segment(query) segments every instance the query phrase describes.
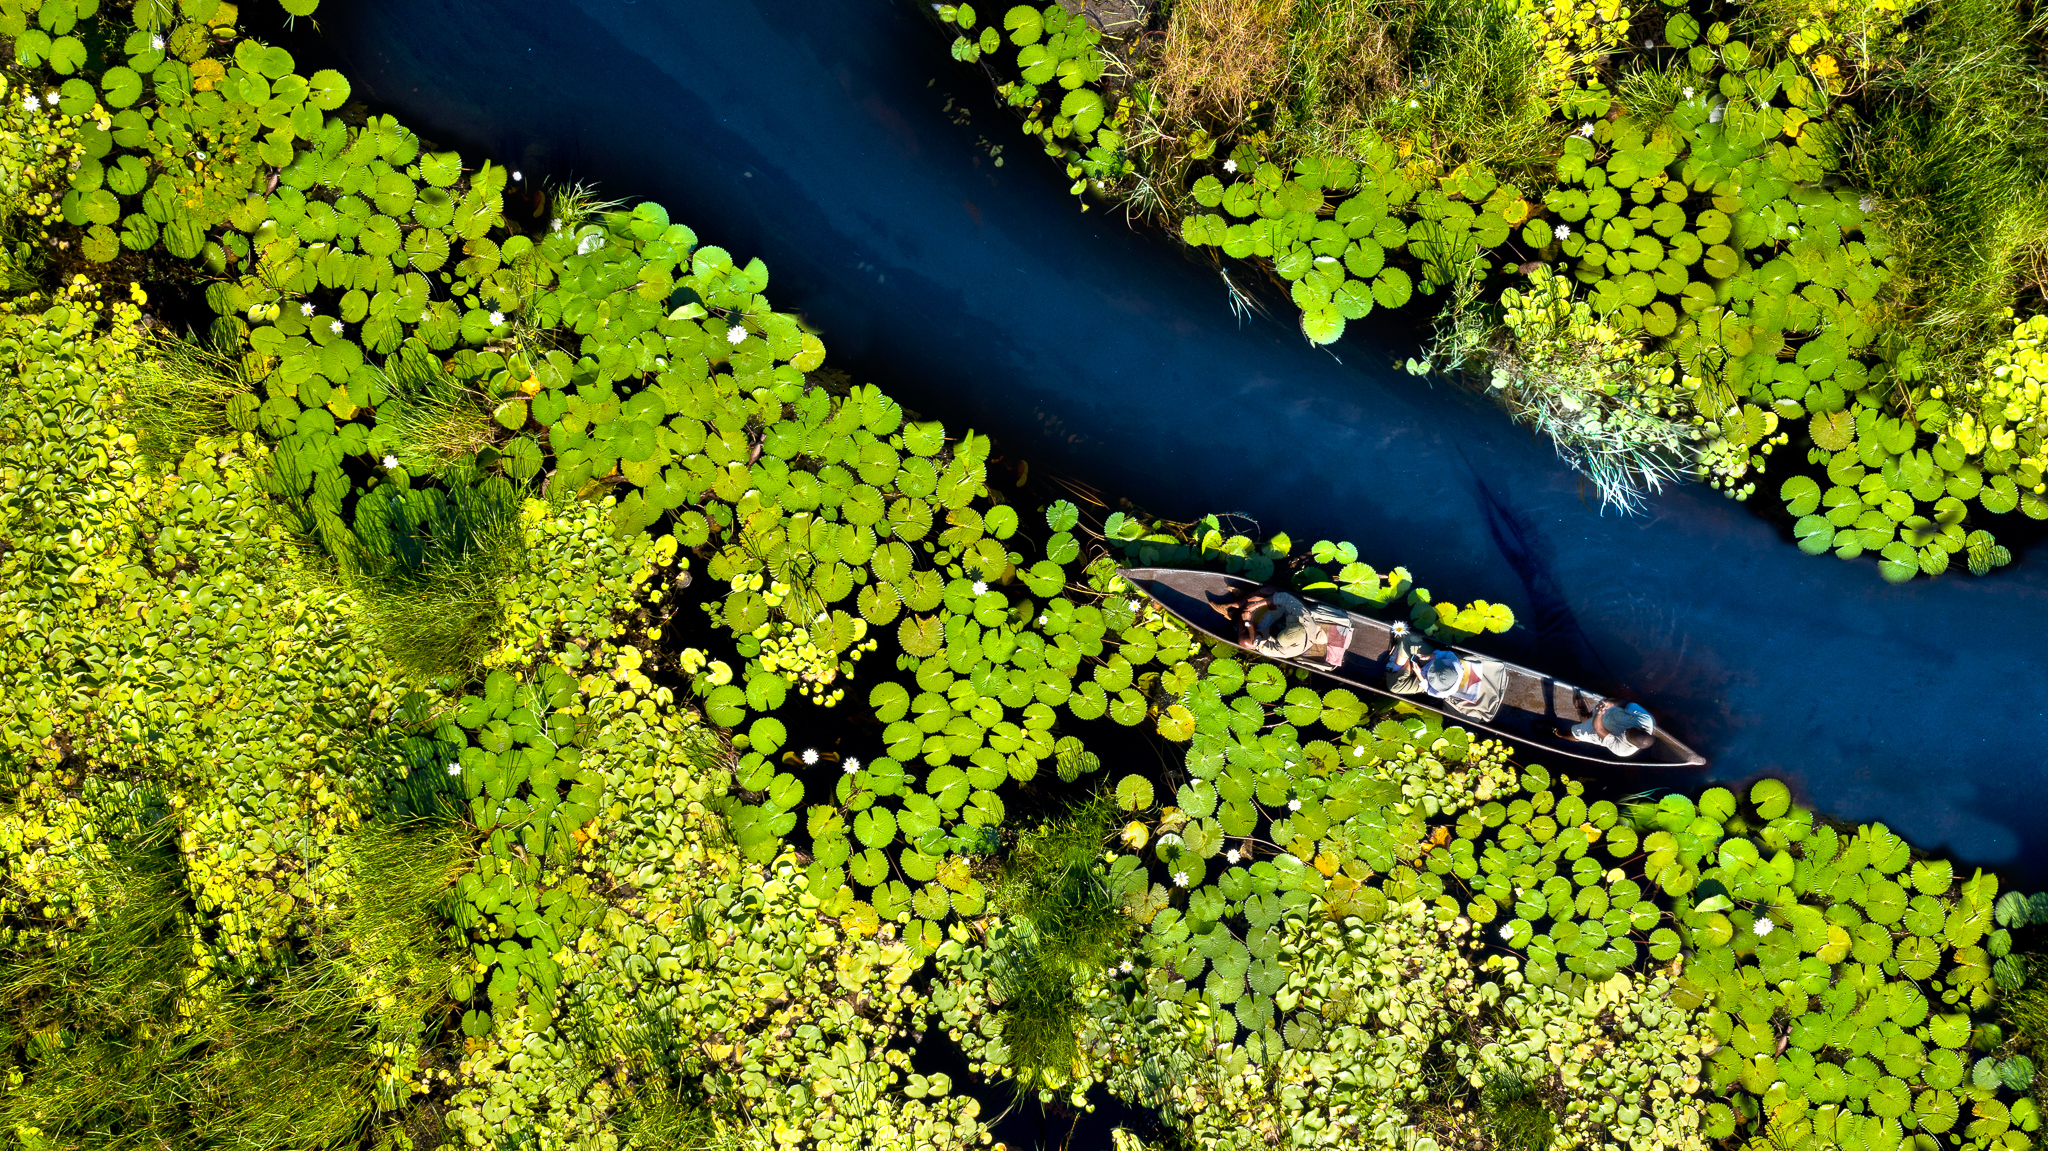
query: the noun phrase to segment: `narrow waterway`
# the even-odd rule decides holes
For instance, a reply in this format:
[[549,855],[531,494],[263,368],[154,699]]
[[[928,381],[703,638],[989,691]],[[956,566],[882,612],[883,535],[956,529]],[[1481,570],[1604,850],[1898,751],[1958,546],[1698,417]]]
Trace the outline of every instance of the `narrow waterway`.
[[[354,0],[322,8],[318,53],[350,75],[357,95],[434,139],[506,161],[526,179],[590,179],[608,196],[657,199],[709,241],[771,265],[770,295],[820,328],[835,364],[886,387],[915,409],[998,434],[1007,450],[1169,515],[1240,511],[1299,540],[1350,539],[1381,569],[1403,563],[1439,595],[1510,603],[1524,626],[1479,646],[1596,687],[1633,693],[1715,763],[1708,775],[1730,783],[1770,772],[1836,817],[1883,821],[1918,843],[2040,884],[2048,819],[2042,755],[2048,568],[2038,551],[1986,580],[1963,575],[1888,587],[1870,564],[1804,557],[1769,522],[1699,487],[1665,493],[1640,519],[1605,514],[1550,450],[1479,399],[1399,372],[1416,336],[1401,318],[1374,315],[1329,353],[1308,347],[1286,320],[1235,324],[1218,274],[1103,210],[1080,213],[1059,172],[1025,140],[977,70],[954,64],[920,12],[888,0],[494,0]],[[1624,786],[1696,786],[1697,778],[1615,770]]]

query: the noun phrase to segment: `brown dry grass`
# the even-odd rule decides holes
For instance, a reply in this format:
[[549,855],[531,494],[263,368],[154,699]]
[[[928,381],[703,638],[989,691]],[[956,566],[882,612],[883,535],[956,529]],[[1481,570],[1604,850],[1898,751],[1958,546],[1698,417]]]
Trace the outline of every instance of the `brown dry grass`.
[[1190,128],[1206,121],[1234,125],[1244,122],[1254,101],[1272,98],[1286,83],[1289,37],[1296,0],[1181,0],[1173,8],[1163,43],[1156,51],[1147,70],[1150,87],[1162,104],[1158,120],[1172,132],[1175,125]]

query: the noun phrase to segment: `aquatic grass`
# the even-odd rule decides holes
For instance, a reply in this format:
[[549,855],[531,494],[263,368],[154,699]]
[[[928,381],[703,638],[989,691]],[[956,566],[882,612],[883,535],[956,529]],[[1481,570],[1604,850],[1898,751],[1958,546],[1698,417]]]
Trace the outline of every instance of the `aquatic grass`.
[[1098,793],[1063,815],[1022,836],[1007,857],[995,890],[995,902],[1017,919],[997,953],[995,988],[1003,1000],[1001,1031],[1021,1099],[1040,1091],[1051,1072],[1063,1076],[1073,1061],[1084,1008],[1078,993],[1077,978],[1110,965],[1127,948],[1134,926],[1115,901],[1099,869],[1115,808],[1109,795]]
[[1391,92],[1369,95],[1360,108],[1362,121],[1388,140],[1407,138],[1443,172],[1468,164],[1489,169],[1504,179],[1527,179],[1547,170],[1562,151],[1569,127],[1555,118],[1541,91],[1542,50],[1530,26],[1502,1],[1468,4],[1450,0],[1426,0],[1399,10],[1405,23],[1398,42],[1409,73],[1403,85]]
[[1555,1136],[1555,1114],[1530,1082],[1517,1075],[1508,1074],[1491,1077],[1481,1091],[1480,1099],[1491,1151],[1549,1151]]
[[343,844],[339,855],[348,875],[349,912],[335,927],[336,960],[373,1007],[381,1030],[401,1037],[419,1031],[430,1012],[449,1003],[446,990],[451,979],[467,966],[467,951],[443,908],[455,879],[469,866],[466,831],[447,822],[377,820],[362,825]]
[[348,594],[359,609],[357,627],[405,674],[418,680],[467,675],[494,642],[503,620],[500,592],[528,563],[516,489],[502,476],[480,476],[473,459],[464,459],[442,474],[440,488],[377,487],[358,501],[352,529],[322,530],[319,509],[299,505],[300,568],[306,579]]
[[391,433],[385,468],[401,468],[416,475],[437,476],[499,440],[502,431],[486,406],[487,398],[443,372],[403,365],[396,356],[380,375],[388,398],[377,410],[378,425]]
[[230,435],[239,430],[230,412],[230,402],[238,395],[252,391],[254,385],[241,358],[204,344],[159,332],[132,362],[122,393],[124,419],[134,431],[143,455],[161,464],[176,464],[200,437]]
[[1949,0],[1927,8],[1893,66],[1874,69],[1858,101],[1859,114],[1846,130],[1841,168],[1851,183],[1872,191],[1876,218],[1893,242],[1892,283],[1880,306],[1886,314],[1875,327],[1896,332],[1902,340],[1925,339],[1927,368],[1950,381],[1969,373],[2002,332],[2002,313],[2022,295],[2041,301],[2043,255],[2048,252],[2048,76],[2042,57],[2048,46],[2048,12],[2033,13],[2013,0]]

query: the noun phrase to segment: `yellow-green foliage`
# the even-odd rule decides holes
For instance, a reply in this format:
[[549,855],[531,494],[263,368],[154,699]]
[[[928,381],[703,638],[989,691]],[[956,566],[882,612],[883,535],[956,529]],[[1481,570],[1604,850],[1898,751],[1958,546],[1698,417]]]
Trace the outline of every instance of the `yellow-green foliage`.
[[207,965],[268,959],[338,894],[329,873],[315,866],[357,819],[348,792],[371,784],[390,758],[372,733],[397,700],[354,645],[336,642],[346,619],[340,603],[302,591],[278,557],[290,549],[288,529],[264,513],[268,498],[258,477],[266,452],[252,440],[215,443],[187,458],[179,471],[160,473],[141,462],[132,437],[113,421],[134,340],[135,306],[124,301],[104,307],[81,285],[46,313],[5,316],[0,350],[12,383],[6,394],[0,530],[12,547],[0,557],[0,613],[13,621],[0,669],[4,736],[13,753],[45,768],[138,778],[160,788],[175,812],[199,910],[213,922]]
[[1472,1021],[1466,1041],[1456,1044],[1457,1069],[1476,1089],[1503,1078],[1555,1087],[1548,1094],[1563,1107],[1557,1125],[1557,1148],[1629,1148],[1638,1151],[1704,1151],[1703,1105],[1699,1096],[1702,1041],[1694,1014],[1670,1003],[1671,981],[1664,972],[1624,972],[1572,995],[1552,986],[1531,986],[1512,968],[1495,983],[1486,984],[1480,996],[1494,1008]]
[[[2005,452],[2015,449],[2021,435],[2040,445],[2026,458],[2036,473],[2048,472],[2048,315],[2038,315],[2016,322],[2011,337],[1987,353],[1983,374],[1966,381],[1968,396],[1961,405],[1977,407],[1976,418],[1966,410],[1952,414],[1947,432],[1969,456],[1980,456],[1987,447]],[[2048,490],[2048,486],[2037,482],[2030,490],[2036,496]]]
[[1606,55],[1627,43],[1631,27],[1627,5],[1620,0],[1516,0],[1515,9],[1518,17],[1533,28],[1544,61],[1537,87],[1552,103],[1575,88],[1586,85]]

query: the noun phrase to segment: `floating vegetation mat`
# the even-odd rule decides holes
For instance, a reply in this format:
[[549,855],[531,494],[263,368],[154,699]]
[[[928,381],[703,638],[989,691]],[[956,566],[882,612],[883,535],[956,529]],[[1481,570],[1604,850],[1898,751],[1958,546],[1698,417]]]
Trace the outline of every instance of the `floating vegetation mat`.
[[[1508,608],[1440,597],[1346,543],[1250,534],[1225,517],[1170,524],[991,470],[994,448],[827,368],[823,340],[769,303],[766,265],[706,243],[660,208],[556,187],[533,218],[504,210],[523,174],[444,151],[348,101],[348,82],[245,36],[229,3],[0,2],[14,54],[0,111],[9,284],[0,306],[0,613],[13,623],[0,647],[0,1132],[23,1148],[968,1147],[994,1143],[1006,1094],[1028,1108],[1109,1090],[1141,1114],[1115,1147],[2026,1147],[2037,1125],[2038,972],[2025,947],[2048,907],[1914,851],[1881,825],[1835,827],[1765,779],[1744,792],[1611,796],[1412,707],[1380,705],[1198,636],[1121,581],[1126,563],[1225,569],[1461,641],[1514,627]],[[1318,244],[1298,280],[1351,307],[1397,306],[1416,281],[1385,261],[1417,227],[1447,243],[1535,205],[1495,184],[1411,182],[1393,159],[1244,167],[1200,192],[1230,215],[1218,243]],[[1577,332],[1651,391],[1670,382],[1552,279],[1522,301],[1519,323]],[[1856,468],[1907,468],[1899,424],[1858,415]],[[2029,397],[2032,344],[2012,350],[1988,396]],[[205,331],[163,332],[171,292],[212,311]],[[1052,10],[1009,24],[1015,36],[1088,37]],[[961,1075],[932,1066],[934,1028],[966,1054]],[[1624,219],[1596,181],[1579,219]],[[1045,80],[1094,81],[1064,46]],[[1428,228],[1394,214],[1410,200],[1435,204]]]

